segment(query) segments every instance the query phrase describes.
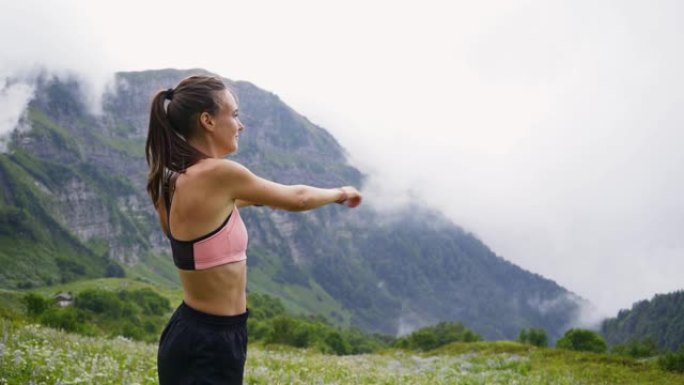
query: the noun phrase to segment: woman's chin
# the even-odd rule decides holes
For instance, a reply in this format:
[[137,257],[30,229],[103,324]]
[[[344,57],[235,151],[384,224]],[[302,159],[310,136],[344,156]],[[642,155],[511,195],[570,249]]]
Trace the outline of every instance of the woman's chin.
[[238,146],[235,146],[235,147],[229,150],[228,151],[224,156],[224,157],[228,156],[233,155],[238,152]]

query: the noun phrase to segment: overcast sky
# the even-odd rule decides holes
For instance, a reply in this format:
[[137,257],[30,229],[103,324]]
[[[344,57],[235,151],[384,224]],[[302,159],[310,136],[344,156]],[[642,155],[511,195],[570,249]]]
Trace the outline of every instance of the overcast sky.
[[593,302],[606,316],[656,294],[684,288],[684,57],[684,2],[678,1],[359,1],[119,1],[115,2],[73,1],[60,2],[0,0],[0,132],[6,132],[17,120],[32,91],[29,83],[6,83],[7,76],[28,76],[42,65],[58,73],[76,71],[86,78],[94,101],[112,71],[201,67],[235,80],[246,80],[274,93],[312,121],[331,131],[350,153],[352,163],[373,177],[366,189],[367,203],[386,209],[411,198],[440,209],[460,225],[473,232],[502,257],[553,280]]

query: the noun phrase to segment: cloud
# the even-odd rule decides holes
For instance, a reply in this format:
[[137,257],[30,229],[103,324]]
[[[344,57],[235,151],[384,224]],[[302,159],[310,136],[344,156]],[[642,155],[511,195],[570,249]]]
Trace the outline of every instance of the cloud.
[[77,2],[44,2],[36,0],[29,0],[18,2],[4,2],[3,11],[0,15],[0,52],[4,52],[0,58],[0,84],[7,88],[5,97],[11,98],[11,105],[1,113],[8,116],[3,121],[3,133],[24,110],[18,101],[23,101],[24,109],[31,98],[23,97],[29,93],[22,87],[32,88],[38,76],[56,76],[62,78],[78,78],[81,82],[83,101],[90,111],[97,114],[101,112],[101,99],[114,72],[114,68],[109,62],[110,54],[102,44],[102,31],[97,28],[96,21],[83,18],[80,7]]
[[[349,98],[323,99],[337,109],[309,100],[300,103],[304,111],[322,111],[309,118],[330,129],[351,152],[354,163],[369,174],[368,203],[392,208],[414,199],[437,208],[488,244],[496,253],[527,269],[540,273],[595,303],[599,310],[588,310],[587,314],[611,314],[657,292],[667,292],[682,288],[679,272],[684,271],[684,242],[679,231],[684,223],[684,182],[678,176],[684,172],[684,131],[683,96],[678,90],[684,87],[684,51],[680,50],[684,29],[674,15],[681,14],[683,5],[675,2],[658,2],[649,6],[630,2],[620,4],[528,1],[485,11],[461,5],[456,7],[481,25],[466,25],[443,34],[421,35],[436,51],[422,50],[419,59],[431,65],[418,65],[410,55],[387,70],[387,74],[404,73],[378,88],[372,83],[354,84],[361,91]],[[582,321],[591,323],[597,316],[586,316]],[[414,52],[408,43],[406,52]]]
[[20,126],[20,121],[25,118],[25,109],[29,101],[33,98],[34,88],[32,85],[20,82],[10,83],[5,79],[0,78],[0,104],[2,107],[0,110],[0,153],[7,151],[7,147],[12,133],[14,129]]
[[543,316],[550,312],[562,311],[573,305],[578,305],[578,310],[573,319],[569,320],[568,324],[561,327],[560,329],[565,330],[575,327],[599,330],[601,323],[606,317],[610,317],[612,315],[603,312],[590,302],[571,293],[565,293],[549,299],[544,299],[537,297],[531,297],[526,299],[527,305],[536,310]]

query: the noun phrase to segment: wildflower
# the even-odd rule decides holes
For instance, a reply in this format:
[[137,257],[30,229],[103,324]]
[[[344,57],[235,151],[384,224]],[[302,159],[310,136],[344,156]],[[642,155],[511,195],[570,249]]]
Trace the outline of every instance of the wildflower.
[[94,358],[93,358],[91,370],[91,377],[94,377],[97,371],[97,366],[98,354],[96,354]]

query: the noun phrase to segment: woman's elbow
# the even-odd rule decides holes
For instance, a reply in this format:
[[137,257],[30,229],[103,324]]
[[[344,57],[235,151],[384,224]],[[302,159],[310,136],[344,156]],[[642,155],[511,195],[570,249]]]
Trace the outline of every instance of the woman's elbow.
[[306,186],[300,185],[296,185],[298,186],[293,186],[294,190],[293,198],[288,206],[286,210],[295,212],[300,211],[305,211],[312,208],[313,201],[313,197],[309,190]]

